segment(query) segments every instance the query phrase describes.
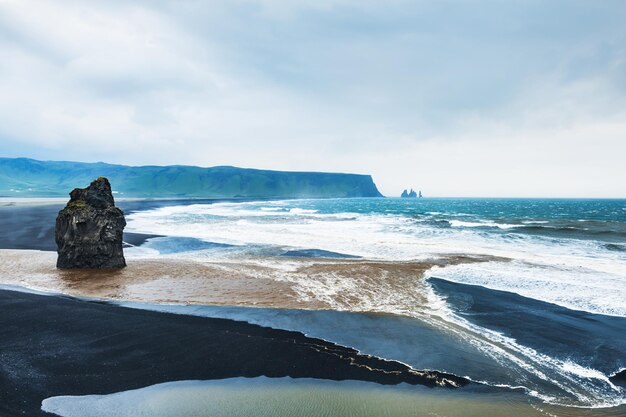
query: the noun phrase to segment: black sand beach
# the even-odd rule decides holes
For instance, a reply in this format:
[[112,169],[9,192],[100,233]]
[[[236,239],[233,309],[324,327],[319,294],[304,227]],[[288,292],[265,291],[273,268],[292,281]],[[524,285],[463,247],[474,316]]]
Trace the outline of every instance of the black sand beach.
[[[55,220],[58,213],[65,205],[65,203],[33,204],[20,204],[0,205],[0,242],[0,249],[28,249],[53,251],[57,249],[54,237]],[[140,245],[147,239],[155,236],[133,233],[124,233],[124,242],[133,245]],[[126,209],[130,212],[145,204],[148,208],[150,203],[142,202],[129,202]]]
[[[53,251],[57,249],[54,237],[55,220],[58,213],[65,205],[65,203],[22,203],[8,202],[0,204],[0,249],[27,249]],[[139,210],[147,210],[175,205],[198,204],[206,204],[219,202],[248,201],[244,199],[167,199],[159,200],[142,199],[138,200],[120,200],[115,203],[127,215]],[[159,235],[154,235],[124,232],[124,242],[137,247],[148,239]]]
[[435,372],[417,372],[400,363],[361,355],[356,351],[321,340],[306,337],[300,333],[272,329],[235,321],[160,313],[126,308],[104,303],[59,296],[47,296],[0,290],[0,416],[48,415],[40,410],[41,400],[52,396],[98,394],[129,390],[167,381],[261,376],[276,377],[304,377],[337,380],[358,380],[389,384],[407,383],[428,385],[461,386],[468,382],[462,378]]

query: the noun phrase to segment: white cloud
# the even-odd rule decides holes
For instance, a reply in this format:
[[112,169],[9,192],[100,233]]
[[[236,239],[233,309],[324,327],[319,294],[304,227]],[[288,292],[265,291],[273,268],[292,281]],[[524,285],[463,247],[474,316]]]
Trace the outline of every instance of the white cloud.
[[[625,31],[616,15],[625,8],[618,2],[607,2],[601,7],[572,1],[567,9],[533,2],[518,6],[478,1],[454,6],[424,2],[284,2],[279,0],[223,2],[101,2],[20,0],[0,2],[0,153],[10,156],[148,164],[236,165],[278,169],[320,170],[371,173],[384,193],[397,194],[403,187],[418,186],[432,195],[625,196],[626,169],[619,156],[626,154]],[[558,23],[553,16],[554,9],[561,10]]]

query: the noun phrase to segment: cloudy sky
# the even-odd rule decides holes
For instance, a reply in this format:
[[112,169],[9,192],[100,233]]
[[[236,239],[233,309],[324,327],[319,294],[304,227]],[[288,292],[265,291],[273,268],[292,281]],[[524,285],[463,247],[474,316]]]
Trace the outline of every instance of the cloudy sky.
[[40,159],[94,161],[139,165],[154,164],[230,165],[270,169],[369,173],[384,194],[395,195],[408,186],[421,189],[429,196],[551,196],[626,197],[626,1],[513,1],[280,0],[144,1],[0,0],[0,156],[25,156]]

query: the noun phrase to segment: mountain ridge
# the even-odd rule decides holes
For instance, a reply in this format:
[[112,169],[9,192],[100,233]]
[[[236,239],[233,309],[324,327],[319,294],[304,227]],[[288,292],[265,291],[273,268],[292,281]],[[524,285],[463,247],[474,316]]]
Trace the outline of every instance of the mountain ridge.
[[267,170],[229,166],[202,167],[187,165],[153,165],[133,166],[100,162],[44,161],[28,158],[10,158],[0,157],[0,197],[51,197],[66,196],[71,189],[88,185],[94,178],[102,176],[108,177],[118,197],[210,198],[307,198],[382,197],[370,175],[361,174]]

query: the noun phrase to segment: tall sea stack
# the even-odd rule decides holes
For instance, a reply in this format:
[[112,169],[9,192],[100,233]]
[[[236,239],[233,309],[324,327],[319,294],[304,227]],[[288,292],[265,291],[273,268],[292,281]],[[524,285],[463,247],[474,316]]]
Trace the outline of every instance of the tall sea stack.
[[70,200],[57,216],[55,234],[58,255],[57,268],[122,268],[126,266],[122,246],[123,230],[126,224],[123,212],[115,206],[110,184],[107,178],[99,177],[85,189],[76,188],[70,194]]

